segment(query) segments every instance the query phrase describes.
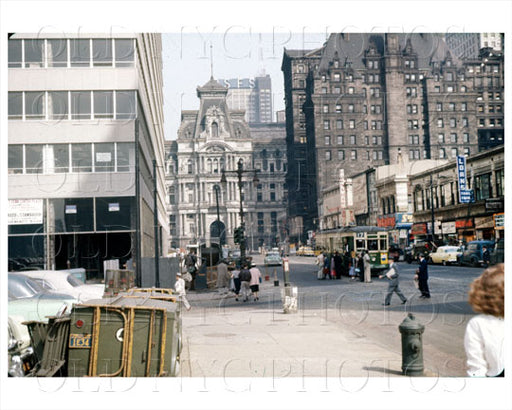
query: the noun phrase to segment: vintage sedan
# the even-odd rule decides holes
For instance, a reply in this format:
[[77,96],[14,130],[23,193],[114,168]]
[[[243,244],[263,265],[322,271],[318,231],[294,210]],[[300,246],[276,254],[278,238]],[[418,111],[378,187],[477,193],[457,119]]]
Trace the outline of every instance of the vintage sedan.
[[31,345],[30,336],[27,327],[24,323],[30,321],[47,322],[49,316],[59,316],[66,313],[70,313],[73,305],[77,300],[70,295],[51,292],[44,289],[36,282],[22,274],[8,273],[8,358],[9,376],[16,377],[23,376],[32,369],[35,362],[34,353]]
[[282,259],[279,253],[280,252],[268,252],[265,257],[264,260],[264,264],[268,266],[282,265]]
[[459,259],[462,254],[462,248],[455,246],[440,246],[433,252],[429,255],[431,263],[447,265],[448,264],[454,264],[458,263]]
[[28,271],[22,273],[40,284],[46,290],[68,294],[74,297],[80,302],[84,302],[93,299],[101,299],[104,294],[104,285],[96,284],[85,284],[70,273],[65,271],[42,270]]

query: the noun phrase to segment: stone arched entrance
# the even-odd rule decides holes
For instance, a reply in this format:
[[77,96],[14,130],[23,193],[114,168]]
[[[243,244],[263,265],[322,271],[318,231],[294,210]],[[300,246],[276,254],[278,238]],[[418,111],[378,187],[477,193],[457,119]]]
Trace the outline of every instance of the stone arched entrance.
[[225,224],[219,220],[215,220],[210,226],[210,234],[211,242],[215,242],[219,244],[221,246],[226,243],[226,233]]

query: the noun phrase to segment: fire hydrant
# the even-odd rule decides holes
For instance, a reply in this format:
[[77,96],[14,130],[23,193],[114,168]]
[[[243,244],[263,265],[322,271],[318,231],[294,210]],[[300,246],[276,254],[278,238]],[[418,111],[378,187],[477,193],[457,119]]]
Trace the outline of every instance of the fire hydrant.
[[407,317],[399,326],[399,330],[402,336],[402,371],[404,375],[411,376],[422,376],[424,371],[423,360],[423,355],[422,336],[425,326],[418,322],[413,314],[409,313]]

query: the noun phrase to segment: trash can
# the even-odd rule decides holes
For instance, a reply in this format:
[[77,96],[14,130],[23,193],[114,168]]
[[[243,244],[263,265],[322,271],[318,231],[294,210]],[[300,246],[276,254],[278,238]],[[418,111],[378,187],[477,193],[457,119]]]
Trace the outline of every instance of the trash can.
[[93,377],[143,377],[176,376],[179,371],[179,357],[181,349],[181,320],[179,304],[163,295],[155,297],[143,295],[126,295],[94,301],[88,301],[87,304],[75,305],[70,320],[68,366],[68,377],[88,376]]

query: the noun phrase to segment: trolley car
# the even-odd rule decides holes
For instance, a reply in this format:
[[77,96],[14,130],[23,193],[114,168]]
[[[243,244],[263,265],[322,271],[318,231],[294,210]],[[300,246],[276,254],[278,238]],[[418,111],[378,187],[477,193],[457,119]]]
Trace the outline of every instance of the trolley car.
[[321,231],[316,233],[316,247],[330,253],[337,251],[343,254],[349,253],[352,257],[356,257],[362,250],[368,250],[372,272],[375,272],[389,268],[388,253],[388,243],[389,239],[387,229],[374,226],[353,226]]

